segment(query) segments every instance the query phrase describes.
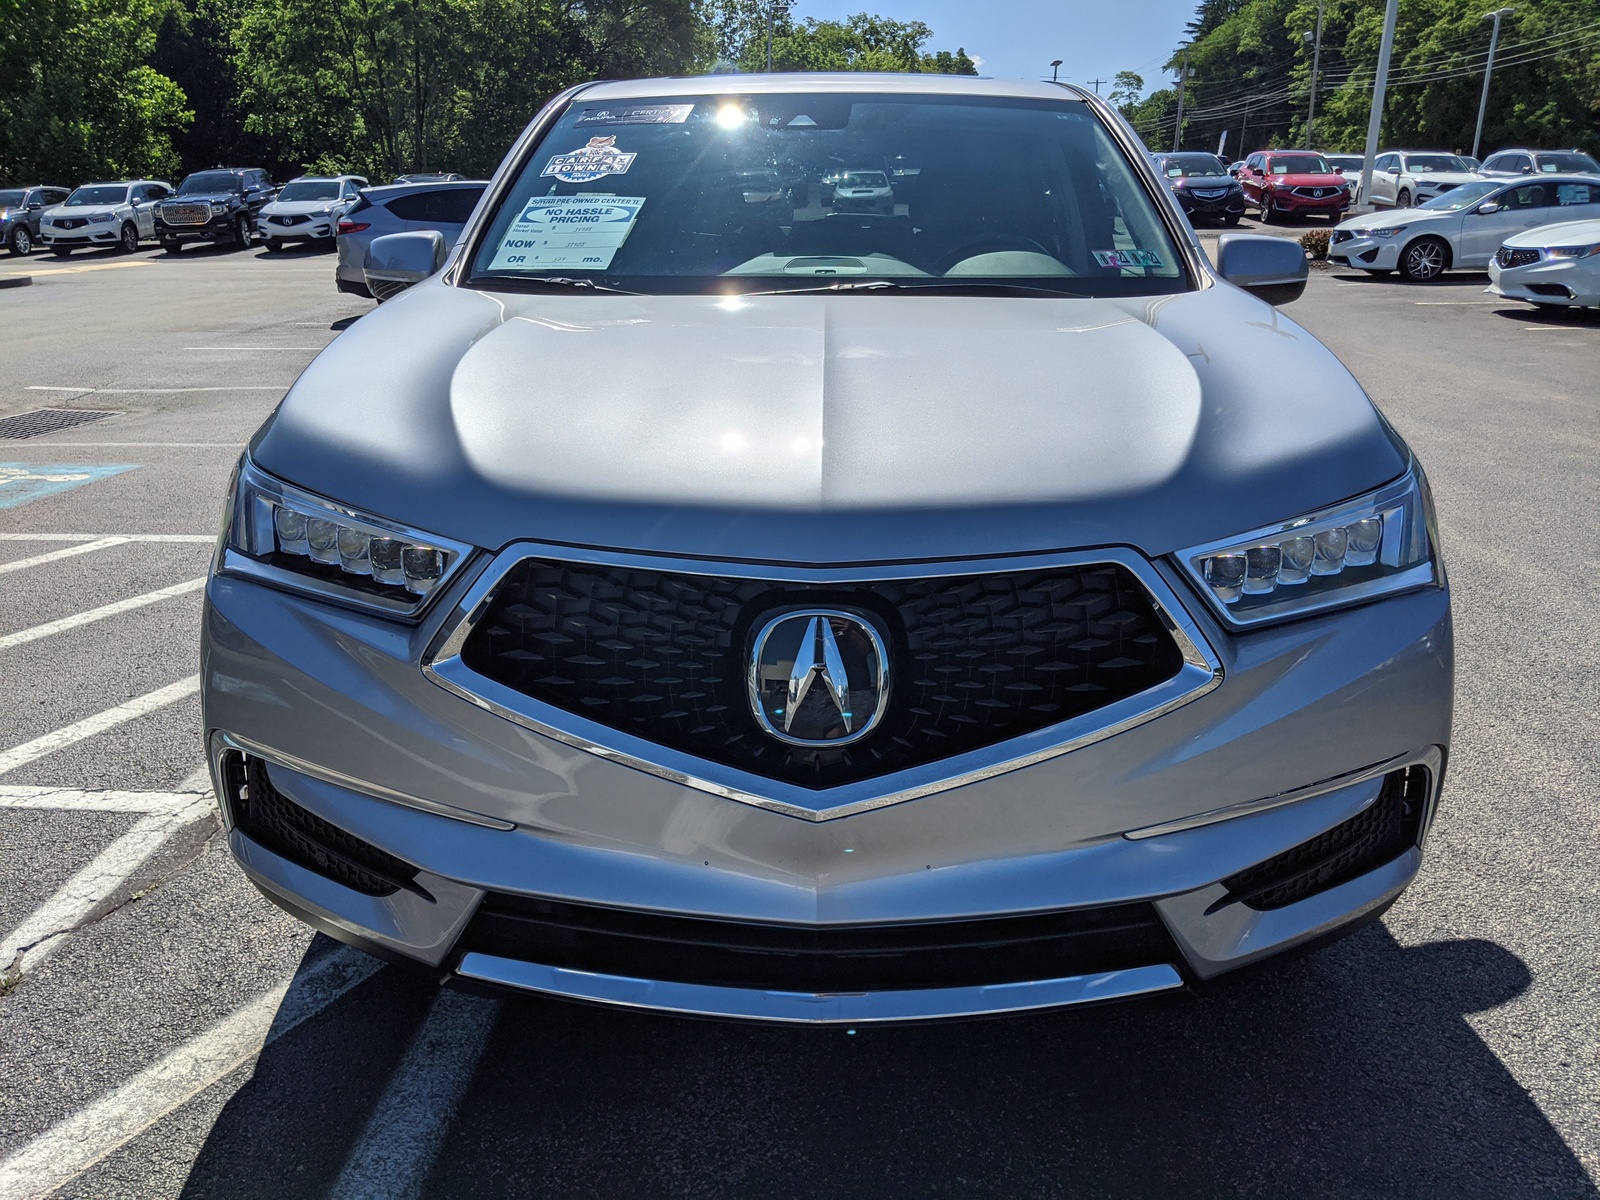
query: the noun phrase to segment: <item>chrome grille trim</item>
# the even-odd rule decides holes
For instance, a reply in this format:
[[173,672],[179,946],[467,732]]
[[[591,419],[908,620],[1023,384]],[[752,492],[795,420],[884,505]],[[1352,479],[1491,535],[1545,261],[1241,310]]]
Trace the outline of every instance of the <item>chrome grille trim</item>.
[[[820,567],[676,559],[524,542],[501,551],[453,608],[421,659],[423,674],[438,686],[494,715],[597,756],[729,800],[809,821],[830,820],[931,795],[1040,763],[1124,732],[1183,706],[1216,688],[1224,678],[1222,664],[1171,588],[1146,558],[1125,548],[878,566]],[[1183,658],[1177,675],[1143,692],[1066,721],[985,747],[883,776],[821,790],[800,787],[682,753],[537,700],[471,670],[460,658],[465,642],[486,614],[493,593],[512,568],[529,558],[821,586],[885,580],[1000,573],[1049,567],[1118,564],[1135,576]]]
[[210,206],[206,204],[175,204],[162,206],[160,213],[165,222],[172,225],[203,225],[207,223],[211,214]]

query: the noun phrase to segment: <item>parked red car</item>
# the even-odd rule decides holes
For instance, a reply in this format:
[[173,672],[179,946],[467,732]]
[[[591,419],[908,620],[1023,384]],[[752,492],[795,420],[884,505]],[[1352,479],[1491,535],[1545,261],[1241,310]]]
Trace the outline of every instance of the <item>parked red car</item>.
[[1350,186],[1322,155],[1313,151],[1274,150],[1250,154],[1237,175],[1247,202],[1258,209],[1262,220],[1269,223],[1281,216],[1290,214],[1323,215],[1336,224],[1350,201]]

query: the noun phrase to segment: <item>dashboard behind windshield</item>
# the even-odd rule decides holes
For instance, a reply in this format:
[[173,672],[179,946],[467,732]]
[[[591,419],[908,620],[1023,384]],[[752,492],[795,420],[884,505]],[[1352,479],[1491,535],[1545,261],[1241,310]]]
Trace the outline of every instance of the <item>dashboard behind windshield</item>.
[[76,207],[121,204],[126,201],[129,189],[125,186],[92,186],[77,188],[64,203],[68,207]]
[[310,202],[322,200],[330,201],[339,199],[341,192],[341,185],[338,181],[320,182],[292,182],[284,186],[275,198],[280,202]]
[[546,277],[579,277],[599,285],[652,293],[752,291],[842,281],[950,282],[1030,281],[1073,294],[1121,295],[1172,292],[1187,285],[1180,252],[1120,147],[1086,104],[1073,100],[797,92],[791,94],[671,96],[607,104],[577,100],[530,153],[475,248],[470,284],[511,287]]
[[184,179],[177,190],[179,195],[230,192],[237,192],[241,190],[241,184],[238,176],[230,172],[207,172],[192,175]]

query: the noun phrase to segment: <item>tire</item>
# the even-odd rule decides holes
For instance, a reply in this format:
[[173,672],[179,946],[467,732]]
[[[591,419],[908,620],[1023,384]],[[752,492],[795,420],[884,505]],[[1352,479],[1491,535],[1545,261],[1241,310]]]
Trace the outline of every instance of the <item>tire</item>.
[[248,214],[242,214],[235,220],[234,231],[234,237],[239,249],[249,249],[254,242],[254,228]]
[[1237,226],[1241,219],[1242,214],[1237,215],[1230,214],[1224,217],[1224,224],[1230,227]]
[[1407,209],[1412,207],[1412,196],[1410,190],[1402,188],[1397,194],[1395,208]]
[[136,226],[130,222],[125,222],[120,230],[119,243],[119,248],[122,252],[131,254],[138,250],[139,238]]
[[1258,220],[1263,224],[1276,224],[1276,218],[1273,210],[1268,205],[1263,205],[1260,209]]
[[1403,248],[1399,258],[1399,270],[1403,277],[1411,282],[1431,282],[1437,279],[1448,269],[1450,262],[1450,248],[1443,239],[1433,236],[1427,236],[1416,239]]
[[162,240],[161,246],[162,250],[168,255],[177,256],[181,251],[182,247],[182,243],[174,239]]
[[275,253],[281,251],[284,244],[281,239],[273,237],[268,237],[263,240],[264,248],[269,252]]
[[57,257],[64,258],[68,257],[72,252],[73,247],[55,246],[50,247],[52,254]]
[[19,224],[13,230],[8,241],[8,249],[11,254],[17,256],[26,256],[30,254],[33,248],[33,240],[31,232],[26,225]]

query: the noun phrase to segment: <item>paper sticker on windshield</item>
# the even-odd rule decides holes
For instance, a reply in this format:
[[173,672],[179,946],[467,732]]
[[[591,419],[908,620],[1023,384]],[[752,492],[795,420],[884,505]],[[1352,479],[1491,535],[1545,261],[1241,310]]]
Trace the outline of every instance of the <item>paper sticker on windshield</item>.
[[1165,264],[1157,253],[1145,250],[1130,249],[1128,250],[1100,250],[1092,251],[1093,258],[1100,266],[1108,268],[1160,268]]
[[586,183],[611,175],[626,174],[637,156],[636,152],[622,152],[615,147],[615,135],[591,137],[584,148],[551,157],[541,173],[541,177],[554,177],[561,181],[571,183]]
[[546,271],[556,269],[603,271],[607,268],[632,229],[645,197],[587,196],[551,197],[529,199],[506,233],[487,269]]
[[610,107],[586,107],[574,124],[574,128],[603,126],[669,124],[680,124],[685,122],[693,111],[694,103],[678,104],[626,105]]

